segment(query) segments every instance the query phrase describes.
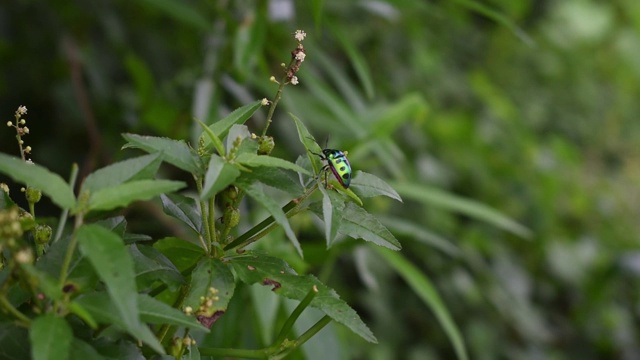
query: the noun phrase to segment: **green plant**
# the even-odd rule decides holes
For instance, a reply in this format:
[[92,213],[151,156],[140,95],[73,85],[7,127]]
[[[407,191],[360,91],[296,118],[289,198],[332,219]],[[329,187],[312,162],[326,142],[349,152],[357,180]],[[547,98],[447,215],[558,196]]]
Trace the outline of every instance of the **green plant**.
[[[28,133],[23,117],[27,109],[21,106],[16,113],[16,128],[22,159],[0,154],[0,172],[25,185],[29,212],[19,209],[7,190],[2,192],[0,207],[0,309],[1,357],[46,359],[151,356],[168,353],[177,358],[197,358],[201,355],[267,358],[281,358],[291,353],[333,320],[370,342],[378,341],[355,311],[332,290],[311,274],[298,274],[282,257],[270,255],[268,245],[259,250],[253,244],[269,235],[288,239],[297,253],[302,257],[302,247],[289,221],[294,215],[311,212],[323,220],[327,248],[333,246],[337,238],[344,236],[361,239],[392,250],[400,250],[400,244],[387,228],[362,207],[361,197],[387,196],[400,201],[399,195],[381,179],[361,171],[356,172],[348,190],[335,180],[321,182],[322,161],[315,156],[321,149],[300,119],[291,114],[300,142],[308,152],[294,163],[270,155],[277,141],[267,133],[285,86],[299,82],[296,74],[305,58],[302,31],[295,33],[298,43],[280,81],[271,80],[279,86],[274,99],[255,101],[237,109],[219,121],[206,125],[197,120],[204,130],[195,149],[182,140],[127,134],[125,148],[139,148],[150,154],[118,162],[93,172],[80,184],[77,195],[73,192],[78,171],[74,164],[68,182],[45,168],[24,159],[31,147],[23,148],[22,136]],[[198,347],[193,339],[199,333],[205,333],[227,312],[238,283],[265,285],[278,295],[300,302],[281,325],[278,334],[269,346],[258,349]],[[151,199],[160,195],[164,212],[182,223],[192,232],[189,236],[154,238],[128,232],[125,217],[112,215],[112,211],[128,207],[135,201]],[[184,182],[155,178],[163,161],[191,174],[198,192],[192,197],[176,192],[187,187]],[[63,210],[54,234],[36,217],[35,208],[42,194]],[[299,336],[291,335],[295,322],[307,307],[319,309],[324,315]],[[240,229],[238,225],[257,216],[242,213],[242,202],[247,197],[265,209],[269,216],[257,224]],[[252,134],[244,124],[256,111],[269,104],[267,120],[261,135]],[[281,207],[284,193],[289,201]]]

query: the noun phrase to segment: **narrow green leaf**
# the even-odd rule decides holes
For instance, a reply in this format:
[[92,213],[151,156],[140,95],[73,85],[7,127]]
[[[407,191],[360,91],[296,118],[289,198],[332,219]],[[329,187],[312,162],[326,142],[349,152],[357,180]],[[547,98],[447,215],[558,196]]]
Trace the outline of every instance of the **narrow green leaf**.
[[343,49],[347,55],[356,74],[361,83],[367,98],[372,100],[374,96],[374,88],[370,70],[368,66],[368,63],[361,54],[362,53],[355,45],[351,39],[354,39],[349,36],[345,36],[344,32],[339,31],[336,26],[331,26],[331,28]]
[[58,175],[39,165],[27,163],[18,158],[16,158],[0,153],[0,172],[10,177],[15,181],[40,190],[47,196],[57,205],[63,209],[72,209],[75,205],[76,200],[73,192],[70,186]]
[[86,178],[82,184],[82,191],[88,191],[92,193],[103,188],[112,187],[123,183],[132,180],[152,179],[159,167],[162,160],[161,153],[155,153],[118,162],[100,169],[92,173]]
[[223,190],[234,182],[240,175],[240,170],[236,167],[228,163],[222,158],[214,154],[213,154],[210,159],[209,165],[206,174],[202,192],[200,195],[201,200],[206,200]]
[[352,180],[350,187],[355,189],[361,197],[373,197],[383,195],[402,202],[400,195],[388,184],[383,180],[371,174],[358,170]]
[[339,232],[344,235],[352,237],[356,239],[360,238],[362,239],[393,250],[400,250],[401,246],[397,239],[372,215],[367,212],[362,208],[348,202],[342,214],[342,220]]
[[[191,282],[189,290],[184,302],[185,306],[189,306],[197,310],[201,303],[201,297],[215,296],[217,299],[209,309],[210,312],[203,314],[198,314],[198,320],[208,328],[221,316],[226,312],[228,304],[234,293],[235,289],[235,280],[231,271],[227,265],[218,259],[204,258],[198,264],[191,275]],[[215,289],[215,293],[211,293],[211,288]]]
[[148,200],[163,193],[176,191],[186,186],[183,182],[179,181],[161,180],[136,180],[96,191],[90,198],[89,205],[89,210],[109,210],[120,207],[123,207],[135,201]]
[[260,155],[248,153],[244,153],[237,156],[235,160],[240,163],[247,166],[254,167],[260,166],[269,167],[276,167],[295,171],[299,173],[311,176],[311,174],[305,169],[295,164],[285,160],[279,158],[273,157],[266,155]]
[[[210,129],[221,139],[223,139],[233,124],[242,124],[248,120],[262,105],[260,100],[258,100],[243,106],[235,110],[225,117],[209,126]],[[206,145],[210,144],[210,141],[203,134],[199,137],[204,139]]]
[[362,321],[358,315],[347,303],[340,299],[334,290],[321,283],[317,278],[312,275],[299,276],[286,262],[278,258],[268,256],[255,252],[248,251],[243,255],[231,258],[230,262],[241,281],[250,284],[258,283],[272,288],[275,293],[290,299],[303,300],[313,286],[317,287],[318,293],[312,301],[310,306],[321,310],[335,321],[344,325],[369,342],[377,343],[376,339],[370,330]]
[[325,189],[321,186],[319,188],[323,195],[322,208],[322,213],[325,226],[325,233],[327,248],[331,247],[337,235],[342,222],[342,218],[345,206],[345,201],[336,192]]
[[178,194],[163,194],[161,197],[164,213],[181,221],[195,231],[196,234],[204,234],[204,229],[203,229],[201,213],[197,203],[195,199]]
[[535,42],[523,29],[519,27],[505,16],[499,12],[477,1],[469,0],[455,0],[455,1],[471,10],[476,12],[489,18],[511,30],[513,33],[525,43],[530,46],[534,46]]
[[429,186],[406,183],[394,183],[393,187],[406,198],[410,198],[423,203],[428,206],[436,206],[444,209],[461,213],[476,219],[481,220],[510,232],[524,238],[531,238],[531,231],[527,228],[488,206],[474,201],[457,196]]
[[429,230],[422,224],[410,222],[405,218],[386,216],[380,216],[379,214],[378,218],[386,227],[396,235],[402,235],[426,245],[434,247],[454,257],[460,256],[460,249],[450,241],[435,233]]
[[198,119],[194,118],[195,121],[200,125],[204,132],[203,134],[206,134],[210,142],[212,142],[217,151],[220,156],[225,156],[226,152],[223,144],[220,138],[205,124]]
[[212,26],[207,18],[202,11],[190,3],[177,0],[143,0],[138,3],[148,8],[154,8],[160,10],[166,15],[186,25],[193,27],[198,30],[203,32],[210,31]]
[[464,360],[468,358],[461,333],[455,324],[448,311],[446,306],[438,294],[436,289],[428,278],[416,267],[399,254],[380,248],[376,248],[378,252],[386,261],[409,285],[413,290],[423,301],[428,306],[433,310],[438,320],[443,327],[449,338],[452,342],[459,359]]
[[141,320],[147,323],[160,325],[164,324],[182,327],[209,332],[209,329],[205,327],[192,316],[188,316],[182,311],[172,307],[145,294],[138,294],[138,302],[140,309]]
[[123,149],[131,147],[139,148],[149,153],[163,152],[163,160],[181,169],[191,173],[198,174],[202,171],[199,165],[199,160],[197,156],[184,141],[160,137],[144,136],[133,134],[121,134],[129,142],[123,146]]
[[263,206],[273,217],[276,222],[282,226],[286,234],[302,258],[303,255],[300,244],[293,231],[289,223],[286,215],[281,208],[281,206],[265,193],[259,183],[253,183],[249,184],[243,183],[239,183],[236,185],[243,190],[251,197]]
[[98,225],[82,225],[76,233],[82,254],[87,257],[98,275],[105,284],[119,316],[123,321],[123,329],[147,344],[158,353],[164,354],[162,346],[150,330],[139,321],[137,294],[133,261],[121,238],[108,230]]
[[322,166],[320,158],[312,153],[321,153],[321,149],[302,121],[297,117],[289,112],[289,114],[294,121],[296,126],[300,142],[304,145],[305,149],[306,149],[313,168],[315,174],[319,173]]
[[33,360],[52,360],[65,359],[69,358],[70,349],[73,338],[73,333],[66,320],[53,314],[46,314],[36,318],[31,324],[30,328],[31,354]]

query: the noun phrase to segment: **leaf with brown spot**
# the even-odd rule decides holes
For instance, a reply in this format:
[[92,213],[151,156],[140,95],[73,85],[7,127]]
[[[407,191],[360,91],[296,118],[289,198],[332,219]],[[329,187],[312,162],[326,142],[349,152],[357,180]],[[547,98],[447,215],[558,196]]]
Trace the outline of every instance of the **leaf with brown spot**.
[[[259,284],[272,286],[275,293],[290,299],[303,300],[313,286],[317,287],[318,293],[309,305],[321,310],[335,321],[344,325],[369,342],[377,343],[375,336],[354,310],[343,300],[339,297],[335,291],[322,283],[314,275],[298,275],[284,260],[248,250],[245,254],[229,258],[229,263],[241,281],[248,284]],[[253,271],[248,268],[253,267]]]

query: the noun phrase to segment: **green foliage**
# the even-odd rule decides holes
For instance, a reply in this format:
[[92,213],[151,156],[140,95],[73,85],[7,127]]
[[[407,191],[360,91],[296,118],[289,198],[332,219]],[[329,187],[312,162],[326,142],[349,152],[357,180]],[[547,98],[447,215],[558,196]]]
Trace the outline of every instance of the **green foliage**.
[[[105,2],[98,12],[63,2],[15,2],[0,9],[9,31],[1,42],[0,114],[10,115],[18,104],[26,104],[0,135],[0,181],[9,181],[10,192],[0,194],[0,358],[151,358],[164,352],[166,358],[426,358],[632,358],[640,346],[637,322],[637,247],[638,147],[640,8],[632,1],[567,0],[559,2],[458,0],[450,2],[391,1],[354,3],[335,1],[292,2],[293,12],[262,2],[161,1]],[[315,154],[324,146],[345,151],[354,170],[350,188],[345,190],[332,176],[321,174],[323,163]],[[297,27],[307,31],[301,52],[291,35]],[[30,24],[57,24],[41,32]],[[36,236],[48,226],[54,236]],[[304,61],[285,57],[306,54]]]

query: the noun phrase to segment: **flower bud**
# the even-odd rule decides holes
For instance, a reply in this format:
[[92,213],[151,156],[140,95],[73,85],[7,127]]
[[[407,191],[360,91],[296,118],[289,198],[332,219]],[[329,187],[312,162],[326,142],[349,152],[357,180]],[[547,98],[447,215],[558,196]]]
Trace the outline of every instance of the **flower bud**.
[[38,189],[30,187],[29,186],[26,190],[26,198],[29,203],[33,203],[34,204],[39,202],[42,196],[42,192]]
[[43,245],[47,244],[50,240],[52,235],[52,229],[49,225],[38,224],[35,229],[35,240],[36,244]]
[[258,155],[269,155],[272,151],[274,149],[275,145],[273,137],[269,136],[262,136],[258,141],[259,148],[258,149]]

